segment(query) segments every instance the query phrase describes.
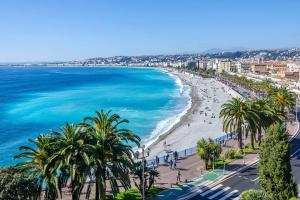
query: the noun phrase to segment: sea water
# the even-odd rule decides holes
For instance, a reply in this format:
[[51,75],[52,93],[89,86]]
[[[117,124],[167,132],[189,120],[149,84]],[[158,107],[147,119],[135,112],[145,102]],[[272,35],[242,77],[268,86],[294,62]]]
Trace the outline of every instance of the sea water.
[[188,87],[183,85],[179,79],[164,72],[158,69],[150,68],[104,67],[0,67],[0,166],[11,165],[18,162],[12,158],[19,153],[18,146],[29,144],[27,139],[33,139],[40,133],[48,133],[52,129],[57,130],[66,123],[80,123],[85,116],[94,116],[95,111],[99,111],[102,109],[106,111],[110,110],[131,121],[126,127],[133,131],[142,138],[142,143],[148,144],[170,128],[173,124],[177,122],[182,114],[186,111],[190,103]]

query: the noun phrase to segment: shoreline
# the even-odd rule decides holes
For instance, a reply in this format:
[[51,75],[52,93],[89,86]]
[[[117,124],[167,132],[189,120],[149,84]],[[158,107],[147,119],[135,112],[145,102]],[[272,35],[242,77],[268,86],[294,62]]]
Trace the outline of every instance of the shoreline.
[[[167,138],[167,136],[171,134],[174,130],[182,125],[186,119],[196,107],[198,102],[195,94],[194,87],[186,82],[186,81],[182,79],[176,75],[169,71],[161,68],[156,68],[166,73],[170,76],[173,76],[181,80],[182,87],[187,86],[189,87],[189,101],[187,106],[183,111],[183,112],[178,115],[181,115],[176,123],[172,124],[169,129],[168,129],[164,132],[163,133],[158,135],[155,139],[153,139],[150,145],[147,145],[145,146],[151,149],[155,145],[161,141]],[[150,143],[150,142],[151,141],[147,142]]]
[[[188,115],[193,105],[193,99],[191,94],[192,92],[191,86],[188,84],[186,84],[186,82],[176,75],[162,68],[157,68],[153,68],[160,71],[166,74],[172,78],[173,78],[176,83],[180,88],[180,93],[183,94],[184,92],[188,92],[187,97],[188,95],[188,102],[187,104],[181,112],[176,115],[175,122],[169,125],[168,128],[161,133],[157,133],[152,136],[153,132],[155,132],[158,128],[159,123],[163,121],[158,122],[157,127],[151,132],[149,140],[145,142],[145,147],[151,149],[151,145],[152,147],[157,141],[161,140],[161,138],[166,136],[171,133],[174,128],[181,123],[182,119],[183,118],[187,115]],[[167,118],[169,122],[173,116],[170,116]],[[187,86],[188,87],[186,90],[183,88]]]

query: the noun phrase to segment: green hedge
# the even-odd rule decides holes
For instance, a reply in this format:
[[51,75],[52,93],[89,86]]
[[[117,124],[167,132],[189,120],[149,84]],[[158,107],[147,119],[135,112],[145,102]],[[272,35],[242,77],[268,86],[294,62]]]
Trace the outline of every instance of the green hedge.
[[240,199],[241,200],[272,200],[261,190],[257,190],[252,189],[245,191],[241,194]]
[[[126,191],[118,193],[115,197],[111,197],[107,199],[109,200],[142,200],[142,196],[141,195],[137,189],[131,189]],[[152,187],[147,194],[147,198],[155,196],[157,194],[163,190],[162,188]]]

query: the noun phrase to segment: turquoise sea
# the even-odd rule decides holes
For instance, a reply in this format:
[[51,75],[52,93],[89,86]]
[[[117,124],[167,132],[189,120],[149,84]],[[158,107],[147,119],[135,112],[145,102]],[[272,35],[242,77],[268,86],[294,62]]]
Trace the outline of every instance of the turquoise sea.
[[0,67],[0,166],[9,165],[17,162],[12,157],[17,154],[19,145],[28,144],[27,138],[33,139],[40,133],[48,133],[51,128],[56,130],[67,122],[80,122],[83,117],[93,115],[96,110],[110,110],[121,115],[121,117],[126,118],[130,121],[128,128],[136,132],[142,139],[144,143],[149,143],[172,126],[186,110],[189,104],[188,86],[183,86],[179,79],[171,76],[159,69],[147,68],[108,67]]

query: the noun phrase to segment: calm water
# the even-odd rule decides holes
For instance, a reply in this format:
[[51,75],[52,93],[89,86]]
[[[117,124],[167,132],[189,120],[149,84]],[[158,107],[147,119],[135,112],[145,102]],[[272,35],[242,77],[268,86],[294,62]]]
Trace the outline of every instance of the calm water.
[[148,142],[167,129],[174,123],[187,107],[189,100],[188,93],[188,89],[182,86],[178,80],[157,69],[135,68],[114,68],[110,67],[100,68],[91,67],[87,68],[70,67],[66,68],[26,67],[0,67],[0,166],[14,164],[15,162],[12,157],[18,153],[18,147],[27,143],[27,138],[35,138],[38,133],[48,133],[50,129],[56,129],[68,122],[80,122],[84,116],[93,115],[96,110],[104,109],[106,110],[110,109],[131,121],[128,127],[141,136],[144,142]]

